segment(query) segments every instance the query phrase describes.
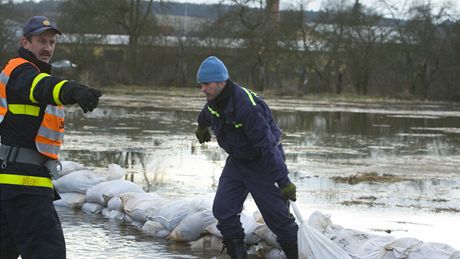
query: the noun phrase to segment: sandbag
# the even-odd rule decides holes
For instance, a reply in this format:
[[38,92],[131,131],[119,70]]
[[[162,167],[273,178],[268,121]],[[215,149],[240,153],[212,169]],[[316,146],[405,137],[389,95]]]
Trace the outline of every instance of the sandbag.
[[67,193],[61,193],[59,194],[61,198],[60,200],[54,201],[54,205],[57,206],[63,206],[73,208],[79,208],[84,204],[85,200],[85,194],[73,192],[69,192]]
[[106,207],[101,212],[102,215],[107,218],[111,220],[118,220],[126,222],[133,222],[133,220],[127,215],[119,211],[117,211],[111,210]]
[[104,208],[104,206],[98,203],[85,202],[81,208],[84,212],[94,214],[100,213]]
[[[256,235],[255,231],[258,227],[262,225],[262,224],[256,222],[252,214],[245,210],[244,209],[240,215],[240,220],[245,233],[245,241],[247,244],[251,244],[256,243],[261,240],[260,239],[261,237]],[[222,238],[222,236],[220,232],[217,228],[216,226],[217,222],[216,222],[205,228],[207,232],[220,238]]]
[[203,210],[205,211],[200,211],[187,215],[174,229],[171,233],[168,239],[181,242],[185,242],[197,240],[201,234],[205,232],[205,228],[210,225],[217,221],[214,217],[211,210]]
[[200,197],[194,198],[190,201],[193,211],[199,211],[208,210],[212,210],[213,200],[214,202],[215,193],[211,194],[208,194],[204,196]]
[[105,181],[106,175],[101,175],[91,170],[78,170],[65,175],[61,177],[57,180],[53,181],[53,184],[58,193],[75,192],[81,193],[85,194],[88,190],[90,188],[100,183]]
[[446,244],[430,242],[427,242],[420,245],[418,250],[414,251],[411,251],[408,255],[407,259],[431,258],[442,259],[460,259],[460,251],[457,251],[457,255],[455,255],[455,251],[456,252],[454,248]]
[[325,258],[332,259],[352,259],[346,252],[327,237],[322,233],[312,226],[308,224],[303,219],[300,210],[295,202],[291,202],[290,204],[297,219],[300,223],[298,232],[298,236],[299,258],[304,259],[321,259]]
[[276,240],[277,236],[265,225],[259,225],[254,231],[255,235],[257,236],[266,242],[269,246],[279,249],[282,249]]
[[128,192],[126,193],[118,194],[110,199],[108,203],[108,208],[113,210],[117,210],[121,211],[130,216],[133,220],[138,221],[143,223],[147,221],[147,217],[152,214],[155,210],[171,201],[162,197],[155,193],[148,193]]
[[156,222],[148,220],[148,221],[144,222],[146,223],[142,226],[141,230],[145,233],[154,237],[161,238],[165,238],[170,235],[170,231],[166,230],[163,225],[158,222]]
[[378,237],[374,235],[360,231],[348,229],[342,229],[337,231],[331,239],[333,242],[346,251],[349,255],[356,256],[361,245],[365,242],[372,238]]
[[358,257],[361,259],[396,259],[396,257],[391,250],[386,250],[386,246],[396,239],[390,236],[380,236],[371,239],[363,243],[360,247],[358,251]]
[[334,237],[337,231],[339,231],[343,229],[343,227],[336,225],[333,224],[330,218],[330,215],[324,214],[318,211],[314,211],[310,216],[308,220],[308,225],[313,227],[327,237],[330,238]]
[[179,200],[177,201],[169,202],[155,210],[151,215],[147,216],[148,220],[152,220],[153,221],[158,222],[164,226],[168,231],[172,231],[180,222],[187,215],[192,212],[192,208],[189,200]]
[[108,168],[106,172],[106,181],[116,180],[121,179],[126,175],[126,171],[120,166],[117,164],[113,164],[113,163],[108,165]]
[[92,187],[87,191],[86,196],[86,202],[93,202],[98,203],[103,205],[107,205],[107,202],[114,196],[118,194],[129,192],[140,192],[145,193],[145,191],[140,187],[134,183],[124,180],[113,180],[111,181],[103,182],[96,185]]
[[214,235],[206,235],[202,237],[195,241],[190,242],[190,246],[192,250],[209,251],[222,251],[223,246],[222,241],[222,239]]
[[87,168],[82,164],[77,162],[71,161],[60,161],[62,166],[62,170],[60,171],[59,172],[59,177],[61,177],[75,171],[81,170],[85,170],[89,169]]

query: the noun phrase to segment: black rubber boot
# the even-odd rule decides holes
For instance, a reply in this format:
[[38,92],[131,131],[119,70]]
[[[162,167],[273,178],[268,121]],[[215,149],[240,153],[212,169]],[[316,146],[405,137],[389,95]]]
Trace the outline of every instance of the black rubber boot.
[[293,242],[291,243],[286,243],[280,244],[281,247],[287,258],[288,259],[298,259],[298,246],[297,242]]
[[224,247],[225,248],[228,255],[230,255],[231,259],[247,259],[247,253],[246,246],[243,239],[233,239],[231,240],[225,240],[223,241]]

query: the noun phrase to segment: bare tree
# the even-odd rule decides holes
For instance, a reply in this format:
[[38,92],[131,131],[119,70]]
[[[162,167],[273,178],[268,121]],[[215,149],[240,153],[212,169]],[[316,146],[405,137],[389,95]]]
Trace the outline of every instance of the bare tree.
[[[103,37],[108,34],[125,34],[129,37],[125,56],[126,64],[125,69],[119,72],[128,72],[123,74],[127,83],[134,83],[139,66],[138,58],[139,60],[141,42],[151,36],[155,34],[156,22],[153,15],[152,6],[153,0],[77,0],[69,0],[62,4],[61,9],[62,14],[61,19],[61,23],[70,31],[74,30],[88,33],[92,32]],[[90,19],[82,19],[82,17],[90,17]]]

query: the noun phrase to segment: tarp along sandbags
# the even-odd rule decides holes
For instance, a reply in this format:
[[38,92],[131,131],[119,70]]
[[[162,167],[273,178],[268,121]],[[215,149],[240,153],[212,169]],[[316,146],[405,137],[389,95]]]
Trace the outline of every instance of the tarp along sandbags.
[[113,180],[111,181],[103,182],[96,185],[92,187],[87,191],[86,196],[86,201],[91,202],[98,203],[103,205],[107,205],[107,202],[114,196],[118,194],[129,192],[133,192],[146,193],[143,189],[134,183],[124,180]]

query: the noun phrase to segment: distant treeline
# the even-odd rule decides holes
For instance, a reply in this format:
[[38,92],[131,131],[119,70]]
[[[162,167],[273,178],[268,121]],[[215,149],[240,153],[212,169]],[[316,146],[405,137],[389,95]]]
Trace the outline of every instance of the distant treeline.
[[[46,15],[56,20],[62,32],[72,35],[72,39],[63,40],[57,48],[54,60],[68,59],[77,64],[77,69],[63,74],[94,85],[125,84],[188,87],[196,86],[195,77],[199,63],[208,55],[218,55],[230,69],[230,78],[256,90],[266,90],[286,94],[330,93],[460,101],[460,21],[448,11],[452,9],[446,4],[440,8],[429,4],[400,5],[397,9],[389,5],[378,10],[363,5],[357,0],[342,1],[319,12],[306,12],[307,1],[287,10],[276,12],[263,1],[256,0],[242,1],[236,0],[224,1],[233,5],[211,5],[175,4],[165,1],[158,3],[151,0],[68,0],[63,1],[43,1],[39,3],[5,4],[0,5],[0,61],[3,63],[16,52],[18,40],[14,30],[20,30],[23,22],[32,15]],[[109,42],[106,34],[124,34],[128,39],[125,43]],[[203,12],[209,12],[208,17],[203,16]]]

